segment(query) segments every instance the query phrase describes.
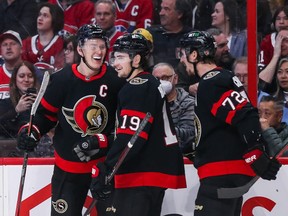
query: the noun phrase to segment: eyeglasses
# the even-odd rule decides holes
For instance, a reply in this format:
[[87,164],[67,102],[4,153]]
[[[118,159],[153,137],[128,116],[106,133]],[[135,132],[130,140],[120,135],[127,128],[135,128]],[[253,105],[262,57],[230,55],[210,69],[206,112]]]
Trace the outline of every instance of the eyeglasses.
[[165,75],[158,78],[162,80],[168,81],[173,77],[174,77],[175,74],[171,74],[173,75]]
[[243,80],[247,80],[248,76],[248,74],[242,74],[244,75],[239,74],[235,74],[235,75],[240,81]]

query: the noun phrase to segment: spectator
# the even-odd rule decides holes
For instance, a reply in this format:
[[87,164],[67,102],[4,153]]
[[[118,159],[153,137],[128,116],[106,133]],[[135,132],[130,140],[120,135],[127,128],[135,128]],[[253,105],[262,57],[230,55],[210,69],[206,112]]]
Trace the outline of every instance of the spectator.
[[[38,87],[37,82],[35,68],[31,63],[25,61],[16,66],[11,78],[9,86],[10,86],[10,97],[0,101],[1,117],[0,116],[2,126],[5,126],[1,129],[5,128],[6,132],[5,137],[11,137],[15,138],[20,127],[20,126],[29,121],[30,113],[30,109],[35,99],[36,95],[36,88]],[[27,93],[27,88],[35,88],[35,93]]]
[[4,32],[0,37],[1,52],[4,62],[4,63],[0,68],[0,100],[2,99],[9,98],[9,85],[11,76],[14,69],[16,65],[17,65],[22,61],[21,57],[22,41],[19,34],[17,32],[10,30]]
[[284,36],[288,36],[288,6],[281,6],[276,10],[274,15],[272,19],[273,32],[269,34],[264,37],[260,44],[259,59],[259,67],[262,69],[269,64],[273,57],[274,53],[274,48],[276,45],[276,37],[278,33],[283,35]]
[[276,77],[277,65],[280,58],[288,56],[288,30],[280,30],[276,37],[275,46],[273,52],[273,56],[271,60],[268,64],[267,67],[266,65],[262,71],[260,65],[259,67],[260,72],[259,75],[259,81],[260,89],[270,94],[274,94],[276,90],[277,86],[276,81]]
[[[237,78],[239,79],[243,86],[246,92],[245,95],[248,91],[248,61],[247,57],[244,56],[244,57],[237,58],[234,63],[232,69],[232,71]],[[264,95],[268,95],[269,94],[260,90],[258,90],[257,95],[258,93],[258,98],[257,103],[259,103],[261,99]]]
[[[272,96],[268,95],[269,96],[263,96],[258,106],[261,127],[262,129],[262,135],[266,145],[270,157],[274,157],[283,147],[284,145],[288,143],[288,126],[286,122],[282,122],[283,112],[283,101],[276,98]],[[287,150],[283,156],[288,156]]]
[[190,96],[183,88],[175,88],[178,80],[178,76],[175,72],[173,67],[167,63],[159,63],[154,66],[152,74],[156,77],[159,78],[164,89],[167,89],[166,93],[167,99],[170,109],[178,140],[179,145],[183,155],[191,158],[192,151],[194,150],[192,147],[192,143],[194,143],[195,136],[194,119],[194,97]]
[[280,59],[276,75],[277,90],[276,91],[275,96],[278,100],[282,100],[284,102],[283,111],[283,115],[282,122],[286,122],[287,125],[288,123],[288,57],[287,57]]
[[116,24],[117,31],[125,32],[129,32],[129,33],[133,32],[136,28],[147,28],[152,25],[153,17],[153,5],[152,0],[114,0],[114,1],[116,5],[116,11],[117,13],[115,26]]
[[[64,21],[64,15],[62,10],[57,6],[53,4],[49,3],[42,3],[39,8],[39,12],[37,20],[37,26],[38,34],[28,38],[23,41],[22,58],[24,60],[26,60],[34,64],[39,69],[42,71],[47,70],[51,72],[55,72],[63,67],[64,63],[63,39],[58,35],[58,32],[63,29]],[[40,74],[40,81],[42,78],[43,74]]]
[[224,33],[228,40],[228,46],[230,50],[231,55],[235,58],[243,56],[247,56],[247,37],[244,23],[239,10],[237,2],[234,0],[218,0],[215,5],[214,11],[211,15],[212,19],[212,26],[213,26],[219,29]]
[[140,134],[133,147],[129,152],[114,177],[115,188],[112,207],[115,208],[114,215],[121,216],[133,215],[134,216],[145,216],[160,215],[164,195],[167,188],[181,188],[186,187],[183,158],[178,145],[176,136],[168,106],[165,99],[165,95],[159,81],[149,73],[145,71],[147,64],[147,60],[146,56],[149,52],[149,47],[147,41],[142,34],[125,34],[116,40],[113,49],[115,56],[114,66],[119,76],[126,79],[127,83],[123,86],[118,95],[118,103],[117,116],[118,122],[116,132],[116,137],[103,163],[99,163],[94,167],[92,172],[93,176],[90,189],[94,198],[105,198],[105,194],[101,197],[108,187],[105,177],[112,170],[132,136],[139,127],[140,123],[148,111],[151,115],[148,122]]
[[49,0],[48,2],[59,6],[63,12],[64,14],[64,26],[63,33],[64,35],[69,34],[76,34],[78,29],[83,25],[85,24],[89,24],[94,16],[94,5],[92,1],[88,0]]
[[37,10],[38,10],[36,1],[32,0],[3,0],[1,1],[0,2],[0,33],[3,33],[4,31],[11,30],[18,32],[22,40],[28,37],[36,34],[36,30]]
[[[196,134],[196,152],[194,161],[194,165],[197,170],[200,181],[200,185],[195,202],[196,207],[194,211],[195,216],[211,215],[215,216],[234,215],[240,215],[243,200],[242,196],[231,198],[222,198],[218,188],[235,188],[243,186],[250,182],[253,177],[257,175],[264,179],[270,180],[275,179],[278,171],[281,165],[275,158],[271,159],[265,152],[264,144],[261,141],[261,129],[257,109],[252,106],[246,95],[241,94],[244,90],[243,86],[238,84],[238,79],[229,71],[218,68],[215,62],[214,57],[216,49],[214,39],[209,33],[201,31],[192,31],[184,36],[181,40],[181,48],[182,58],[186,58],[187,68],[194,67],[197,74],[200,78],[195,104]],[[191,71],[186,72],[191,75]]]
[[161,26],[153,26],[147,29],[151,33],[153,37],[154,48],[152,53],[154,62],[156,64],[161,62],[165,62],[171,64],[175,69],[179,63],[179,57],[177,56],[179,48],[179,41],[182,36],[186,33],[190,31],[191,29],[187,24],[190,19],[191,21],[191,8],[190,1],[186,0],[162,0],[160,13],[159,11]]
[[115,41],[118,37],[124,34],[123,32],[117,31],[115,26],[116,14],[116,8],[115,3],[111,0],[98,0],[95,4],[95,23],[99,25],[105,32],[106,30],[106,34],[109,39],[110,45],[106,58],[107,61],[109,61],[110,55],[112,51],[113,48],[112,48]]
[[133,33],[135,33],[140,34],[144,36],[148,43],[149,49],[150,51],[148,55],[146,56],[148,60],[148,67],[150,67],[146,70],[149,72],[152,72],[154,64],[153,59],[152,52],[153,54],[154,45],[153,41],[153,37],[150,32],[146,29],[142,28],[139,28],[133,31]]
[[232,66],[235,60],[235,59],[231,54],[228,45],[229,42],[227,38],[219,29],[215,28],[209,28],[211,29],[207,29],[207,32],[211,34],[214,38],[215,41],[217,45],[217,47],[215,55],[215,61],[218,66],[223,67],[223,68],[228,70],[232,70]]
[[64,38],[64,48],[65,64],[67,65],[71,65],[75,63],[77,64],[80,63],[80,58],[81,58],[77,51],[77,39],[75,35],[70,35]]

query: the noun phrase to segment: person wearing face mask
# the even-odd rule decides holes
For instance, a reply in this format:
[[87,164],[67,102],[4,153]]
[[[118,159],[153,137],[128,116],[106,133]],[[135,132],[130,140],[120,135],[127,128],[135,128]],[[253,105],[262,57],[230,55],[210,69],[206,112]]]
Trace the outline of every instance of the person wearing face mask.
[[192,96],[182,88],[178,87],[176,89],[176,85],[178,81],[178,76],[175,72],[173,67],[168,63],[159,63],[154,66],[152,73],[155,77],[159,78],[162,86],[166,93],[167,98],[176,132],[179,144],[182,154],[192,160],[193,156],[193,148],[194,150],[193,144],[195,136],[194,121],[194,102],[195,100],[193,96]]

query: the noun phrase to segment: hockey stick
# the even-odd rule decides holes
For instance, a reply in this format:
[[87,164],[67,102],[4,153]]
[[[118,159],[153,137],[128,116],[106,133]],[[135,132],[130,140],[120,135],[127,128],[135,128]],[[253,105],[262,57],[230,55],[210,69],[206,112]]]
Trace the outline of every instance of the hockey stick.
[[[50,76],[48,71],[46,71],[43,78],[40,89],[34,102],[31,109],[29,123],[28,130],[28,134],[30,137],[34,117],[37,109],[44,94],[49,82]],[[18,194],[17,203],[16,207],[15,216],[19,216],[20,214],[20,212],[22,197],[24,186],[25,179],[27,166],[28,162],[28,153],[26,150],[24,153],[24,159],[22,169],[20,182]]]
[[[243,195],[249,191],[249,190],[253,185],[260,177],[261,176],[256,176],[246,184],[242,186],[233,188],[221,188],[217,189],[218,198],[225,199],[235,198],[243,196]],[[277,158],[276,159],[282,155],[288,145],[288,143],[286,143],[275,155],[273,158]]]
[[[138,128],[131,138],[130,140],[123,151],[122,152],[117,162],[113,168],[111,172],[107,177],[106,175],[106,182],[109,183],[113,178],[116,173],[126,157],[126,156],[138,138],[140,133],[142,132],[149,120],[151,116],[151,115],[148,111],[140,124]],[[83,216],[88,216],[96,204],[98,200],[94,199],[90,205],[87,209]]]

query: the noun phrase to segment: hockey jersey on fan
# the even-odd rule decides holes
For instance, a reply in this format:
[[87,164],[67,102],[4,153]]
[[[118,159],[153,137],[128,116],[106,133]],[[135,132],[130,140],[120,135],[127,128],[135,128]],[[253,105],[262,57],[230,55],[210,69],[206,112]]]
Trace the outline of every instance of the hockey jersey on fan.
[[274,32],[270,34],[265,36],[261,42],[260,44],[259,61],[258,59],[259,68],[262,69],[267,66],[270,62],[273,56],[275,43],[276,39],[276,32]]
[[40,69],[51,69],[53,72],[62,68],[64,64],[63,45],[63,40],[60,36],[56,35],[52,38],[52,39],[46,46],[42,46],[39,40],[39,35],[34,35],[36,36],[30,37],[28,38],[23,41],[22,54],[22,59],[28,61],[32,63]]
[[198,171],[199,178],[202,179],[207,177],[228,175],[229,174],[236,174],[250,176],[256,175],[243,159],[244,152],[258,143],[247,143],[242,139],[243,135],[251,132],[258,128],[258,132],[261,132],[260,124],[255,125],[258,121],[258,112],[256,108],[252,106],[248,99],[243,86],[239,79],[230,72],[221,68],[217,68],[208,72],[201,77],[198,88],[195,105],[195,115],[196,141],[196,154],[194,164]]
[[59,0],[49,0],[49,2],[53,4],[57,4],[64,12],[64,30],[71,34],[76,34],[78,30],[82,25],[90,23],[90,21],[94,16],[94,3],[89,0],[73,0],[67,1],[68,3],[67,8],[63,8],[60,2],[62,2]]
[[152,186],[164,188],[182,188],[186,187],[183,159],[177,140],[172,118],[166,103],[164,90],[160,87],[160,83],[154,76],[147,72],[142,72],[125,84],[119,93],[118,100],[117,116],[118,124],[116,134],[116,138],[111,148],[108,153],[105,163],[111,168],[115,165],[121,153],[137,129],[140,123],[148,111],[152,115],[143,131],[140,133],[138,138],[124,160],[115,176],[115,188],[121,188],[147,186]]
[[117,31],[126,32],[132,33],[135,29],[140,28],[146,28],[150,26],[151,26],[153,17],[153,5],[152,0],[128,0],[126,4],[122,4],[119,0],[114,0],[114,1],[116,5],[116,11],[117,13],[115,25],[117,29]]
[[10,96],[9,89],[10,89],[9,85],[11,77],[11,74],[6,68],[4,63],[1,67],[0,65],[0,100],[3,99],[9,98]]
[[[114,69],[109,66],[103,65],[100,73],[87,79],[77,69],[77,64],[67,67],[56,73],[51,75],[50,83],[47,88],[34,119],[35,123],[43,135],[56,125],[54,138],[55,158],[55,164],[63,170],[68,172],[77,173],[90,173],[93,165],[98,162],[94,159],[88,162],[82,162],[76,157],[72,153],[75,143],[83,137],[100,133],[108,136],[113,132],[115,123],[115,117],[117,102],[117,95],[124,81],[118,77]],[[103,152],[99,152],[96,156],[97,160],[105,155],[107,149],[103,149]],[[113,113],[112,116],[108,114]]]

